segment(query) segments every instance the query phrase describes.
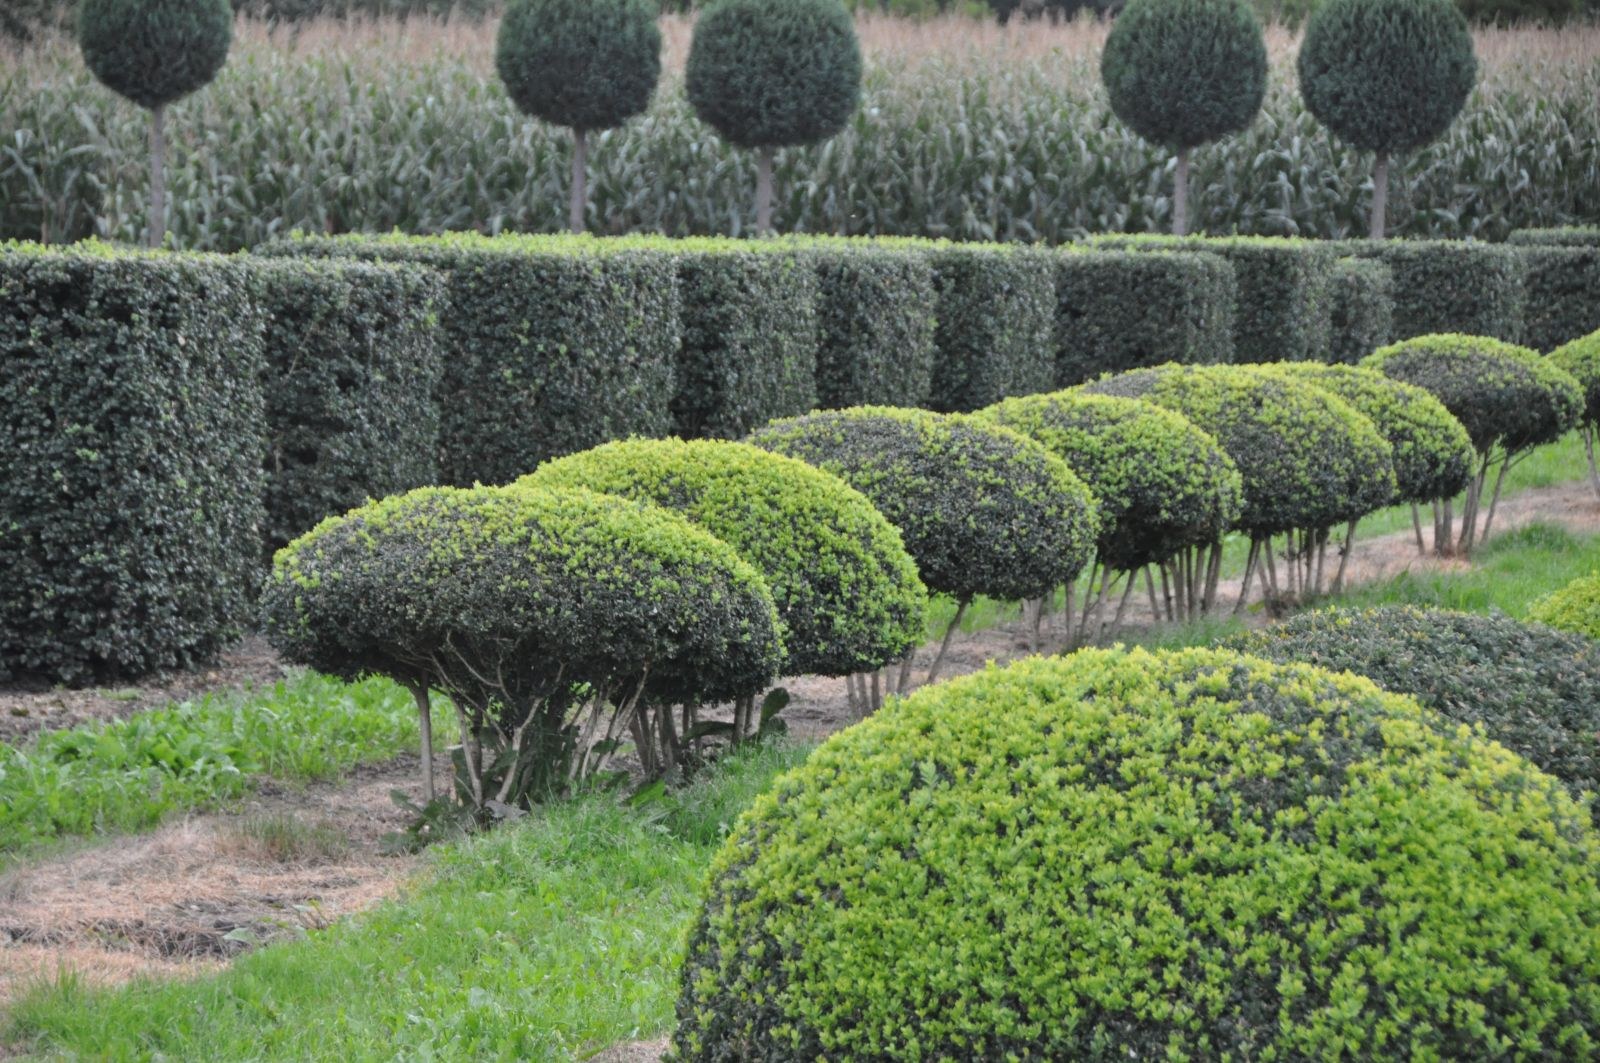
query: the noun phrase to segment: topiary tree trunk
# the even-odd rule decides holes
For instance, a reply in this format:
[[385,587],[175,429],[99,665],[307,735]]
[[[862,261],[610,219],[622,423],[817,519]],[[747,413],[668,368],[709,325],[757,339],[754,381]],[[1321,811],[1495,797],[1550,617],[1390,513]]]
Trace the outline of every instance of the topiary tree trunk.
[[1188,235],[1188,198],[1189,152],[1186,148],[1177,152],[1174,192],[1173,234],[1179,236]]
[[569,210],[569,230],[576,235],[585,232],[585,218],[587,195],[587,131],[576,127],[573,131],[574,139]]
[[147,236],[147,245],[152,248],[159,248],[165,240],[165,205],[166,193],[165,170],[166,147],[165,128],[165,105],[158,105],[151,112],[150,163],[151,178],[150,201],[150,212]]
[[762,147],[758,153],[758,167],[756,201],[756,231],[758,235],[766,235],[772,232],[773,165],[774,149],[770,147]]
[[1373,177],[1373,196],[1370,220],[1369,237],[1376,240],[1385,238],[1386,207],[1388,195],[1389,153],[1380,150],[1376,155]]

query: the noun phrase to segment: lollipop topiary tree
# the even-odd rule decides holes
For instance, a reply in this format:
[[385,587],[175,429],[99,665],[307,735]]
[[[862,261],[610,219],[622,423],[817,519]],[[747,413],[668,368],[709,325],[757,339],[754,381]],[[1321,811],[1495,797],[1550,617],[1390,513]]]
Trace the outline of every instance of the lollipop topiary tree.
[[1298,60],[1299,83],[1307,106],[1317,120],[1358,149],[1375,153],[1370,229],[1372,239],[1384,238],[1390,157],[1420,148],[1440,136],[1457,117],[1473,86],[1477,70],[1468,24],[1453,0],[1328,0],[1316,8],[1308,21]]
[[851,15],[838,0],[718,0],[701,15],[695,29],[686,70],[686,92],[698,116],[733,145],[758,150],[756,229],[759,234],[771,231],[773,153],[777,147],[815,143],[839,132],[859,105],[862,59]]
[[496,67],[510,97],[520,110],[541,120],[572,129],[574,141],[569,209],[570,231],[582,233],[587,200],[586,181],[588,133],[615,127],[646,109],[659,78],[661,38],[654,5],[644,0],[511,0],[497,35]]
[[1190,150],[1245,128],[1259,111],[1266,88],[1267,54],[1260,22],[1246,0],[1131,0],[1116,20],[1101,55],[1101,73],[1114,113],[1141,137],[1177,152],[1173,204],[1173,233],[1183,235],[1189,231],[1188,186]]
[[151,112],[149,246],[158,247],[165,239],[165,207],[166,106],[208,84],[226,61],[232,37],[233,13],[229,0],[83,0],[78,9],[78,37],[84,60],[95,77],[112,90]]
[[1551,364],[1571,375],[1585,391],[1585,410],[1580,427],[1588,459],[1591,484],[1597,496],[1600,497],[1600,470],[1596,461],[1596,437],[1600,422],[1600,330],[1572,341],[1553,351],[1548,357]]

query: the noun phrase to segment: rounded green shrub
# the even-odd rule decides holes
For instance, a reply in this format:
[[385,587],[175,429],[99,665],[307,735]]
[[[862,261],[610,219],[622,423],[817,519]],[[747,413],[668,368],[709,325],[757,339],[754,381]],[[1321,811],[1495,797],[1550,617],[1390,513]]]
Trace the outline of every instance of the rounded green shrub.
[[1316,7],[1307,23],[1297,62],[1301,93],[1311,114],[1340,138],[1362,150],[1393,154],[1409,152],[1434,140],[1449,127],[1465,103],[1475,81],[1477,66],[1468,24],[1453,0],[1327,0]]
[[840,0],[717,0],[698,17],[685,72],[687,94],[696,114],[730,143],[745,148],[767,148],[806,144],[828,138],[842,129],[859,104],[863,61],[851,16]]
[[1582,1058],[1600,1044],[1600,843],[1583,809],[1554,781],[1499,745],[1444,727],[1411,699],[1383,692],[1366,680],[1207,649],[1168,653],[1110,650],[1036,659],[928,688],[835,736],[752,805],[714,861],[707,897],[688,940],[675,1043],[681,1060],[767,1059],[1175,1059],[1490,1058],[1515,1050],[1530,1056]]
[[1283,363],[1271,369],[1333,393],[1371,421],[1391,447],[1397,482],[1396,502],[1424,502],[1455,496],[1466,489],[1473,473],[1473,447],[1467,432],[1443,404],[1422,388],[1400,382],[1374,370],[1355,366],[1308,363]]
[[1253,8],[1243,0],[1130,0],[1117,17],[1101,53],[1101,73],[1114,114],[1147,141],[1177,150],[1190,149],[1244,129],[1259,111],[1267,85],[1267,54],[1261,26]]
[[733,547],[761,573],[772,590],[783,626],[787,654],[782,674],[846,675],[875,669],[901,658],[921,641],[925,631],[926,590],[897,530],[857,491],[837,477],[803,463],[741,442],[665,440],[617,441],[546,463],[517,483],[524,486],[579,487],[653,502],[679,512]]
[[1497,446],[1512,453],[1555,440],[1578,424],[1584,409],[1584,391],[1573,378],[1533,350],[1486,337],[1440,334],[1414,338],[1382,348],[1361,363],[1394,379],[1423,388],[1433,394],[1464,427],[1479,454],[1487,454]]
[[1397,485],[1390,448],[1373,424],[1346,403],[1309,384],[1239,366],[1185,366],[1169,364],[1105,378],[1083,387],[1087,393],[1141,398],[1176,412],[1216,439],[1241,473],[1245,502],[1237,527],[1259,536],[1297,529],[1325,528],[1352,520],[1391,502]]
[[1552,351],[1548,358],[1551,364],[1570,375],[1583,389],[1585,397],[1584,422],[1592,426],[1600,423],[1600,330],[1572,341]]
[[208,84],[225,63],[232,39],[233,13],[228,0],[81,0],[78,10],[78,38],[85,62],[96,78],[117,93],[146,109],[160,108]]
[[498,33],[495,62],[510,97],[520,110],[550,123],[582,131],[609,129],[646,110],[659,77],[661,40],[656,6],[644,0],[511,0]]
[[1102,519],[1096,548],[1100,563],[1114,570],[1131,570],[1170,559],[1179,549],[1216,542],[1241,517],[1244,490],[1238,468],[1214,439],[1177,413],[1146,402],[1112,396],[1063,391],[1050,394],[1011,398],[979,412],[976,416],[1017,431],[1039,442],[1081,476],[1097,499]]
[[926,586],[964,601],[981,594],[1003,600],[1037,599],[1075,578],[1090,559],[1099,520],[1090,490],[1066,465],[1037,444],[1010,431],[964,417],[888,407],[862,407],[776,421],[748,437],[754,445],[801,460],[839,476],[865,495],[899,530]]
[[1579,637],[1505,617],[1407,606],[1393,606],[1364,610],[1332,609],[1301,614],[1283,623],[1233,640],[1229,648],[1281,662],[1301,662],[1365,677],[1391,692],[1411,696],[1452,723],[1473,726],[1563,782],[1575,795],[1600,788],[1600,648]]
[[[1573,632],[1592,640],[1600,639],[1600,574],[1592,574],[1573,581],[1562,588],[1536,601],[1529,609],[1529,619],[1568,632]],[[1600,689],[1590,691],[1590,705],[1600,707]],[[1600,724],[1590,720],[1590,740],[1594,741],[1594,733],[1600,730]]]

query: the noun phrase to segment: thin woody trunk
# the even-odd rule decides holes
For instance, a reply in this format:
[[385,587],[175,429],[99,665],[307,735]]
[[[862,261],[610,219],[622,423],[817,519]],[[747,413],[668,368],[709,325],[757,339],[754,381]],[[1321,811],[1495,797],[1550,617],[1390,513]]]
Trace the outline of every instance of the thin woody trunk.
[[150,214],[147,235],[147,245],[151,248],[158,248],[163,244],[165,235],[166,189],[165,169],[166,153],[165,120],[166,105],[159,105],[152,110],[150,145],[151,184],[150,201]]
[[430,692],[426,682],[409,685],[417,708],[420,733],[424,803],[432,802],[436,795],[433,762]]
[[1386,209],[1388,194],[1389,156],[1387,152],[1381,151],[1376,154],[1373,178],[1373,196],[1370,220],[1370,238],[1381,241],[1385,236]]
[[569,228],[572,233],[579,234],[584,233],[587,196],[587,139],[586,130],[576,128],[573,132],[574,138],[569,209]]
[[756,230],[758,235],[768,235],[772,230],[773,170],[774,149],[770,147],[761,147],[758,154],[758,167],[756,201]]
[[1186,236],[1189,230],[1188,192],[1189,176],[1189,152],[1187,148],[1177,152],[1173,206],[1173,234],[1179,236]]

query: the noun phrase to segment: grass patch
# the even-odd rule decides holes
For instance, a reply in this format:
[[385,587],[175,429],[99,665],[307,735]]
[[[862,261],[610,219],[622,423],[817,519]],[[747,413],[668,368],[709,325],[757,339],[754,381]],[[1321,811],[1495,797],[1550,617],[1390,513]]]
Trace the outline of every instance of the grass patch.
[[434,851],[427,877],[404,897],[358,918],[245,956],[226,972],[190,982],[140,982],[116,991],[92,990],[68,975],[17,1002],[5,1036],[28,1050],[71,1057],[233,1060],[270,1058],[411,1059],[562,1059],[580,1056],[619,1040],[660,1035],[671,1024],[682,942],[710,857],[738,814],[777,774],[803,759],[810,747],[768,744],[728,758],[696,785],[635,809],[607,796],[592,796],[539,809],[525,822]]
[[380,761],[416,747],[418,739],[414,705],[408,693],[389,681],[372,680],[350,685],[312,674],[302,674],[265,690],[206,697],[103,724],[44,733],[25,746],[0,745],[0,857],[66,836],[148,829],[174,811],[210,807],[240,797],[263,775],[291,781],[333,777],[362,762]]

